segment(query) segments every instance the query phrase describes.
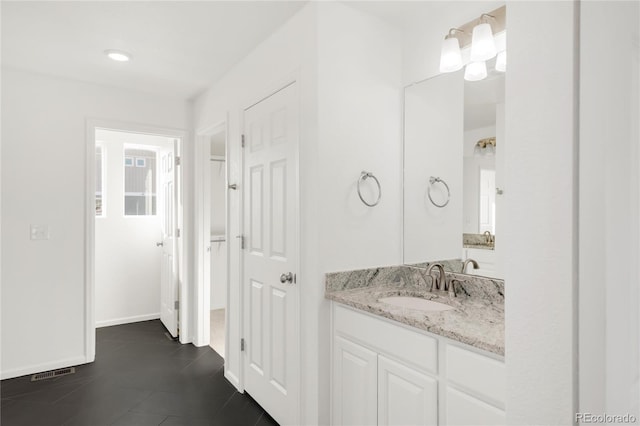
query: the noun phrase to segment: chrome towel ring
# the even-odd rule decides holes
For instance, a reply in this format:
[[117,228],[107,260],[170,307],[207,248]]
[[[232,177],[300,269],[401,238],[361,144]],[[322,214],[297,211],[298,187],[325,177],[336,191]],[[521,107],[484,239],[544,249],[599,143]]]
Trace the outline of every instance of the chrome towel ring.
[[[429,180],[429,185],[427,189],[428,197],[431,203],[435,206],[439,208],[443,208],[449,203],[450,199],[450,191],[449,187],[446,182],[439,177],[435,177],[431,176]],[[439,204],[435,202],[431,196],[431,187],[436,183],[441,183],[445,187],[447,192],[447,196],[446,200],[443,204]]]
[[[381,186],[377,178],[370,172],[362,171],[360,177],[357,182],[357,190],[359,197],[364,204],[370,207],[376,206],[379,202],[381,198]],[[377,185],[378,189],[378,195],[376,201],[372,203],[367,202],[363,197],[361,191],[360,184],[368,178],[372,178]]]

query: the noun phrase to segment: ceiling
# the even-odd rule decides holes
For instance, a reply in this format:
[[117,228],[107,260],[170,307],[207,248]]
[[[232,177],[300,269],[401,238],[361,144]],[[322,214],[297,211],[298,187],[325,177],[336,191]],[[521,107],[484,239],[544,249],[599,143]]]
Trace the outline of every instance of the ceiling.
[[[1,57],[3,66],[53,75],[76,80],[182,99],[192,99],[218,79],[270,34],[304,6],[305,1],[47,1],[37,2],[21,1],[11,2],[3,1],[1,7]],[[113,62],[102,53],[107,49],[120,49],[132,54],[132,61],[125,63]]]
[[461,25],[470,20],[477,18],[480,14],[504,5],[504,0],[442,0],[438,1],[430,0],[411,0],[407,1],[399,0],[365,0],[351,1],[347,0],[343,2],[355,8],[373,15],[392,25],[408,30],[423,29],[433,24],[434,20],[438,22],[448,22],[450,26]]

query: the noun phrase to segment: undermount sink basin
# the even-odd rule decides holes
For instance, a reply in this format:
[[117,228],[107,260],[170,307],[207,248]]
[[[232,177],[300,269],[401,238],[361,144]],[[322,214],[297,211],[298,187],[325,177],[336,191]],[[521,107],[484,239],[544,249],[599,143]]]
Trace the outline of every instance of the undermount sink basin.
[[426,311],[440,311],[453,310],[454,308],[448,305],[441,303],[417,297],[395,296],[377,299],[378,301],[387,304],[404,308]]

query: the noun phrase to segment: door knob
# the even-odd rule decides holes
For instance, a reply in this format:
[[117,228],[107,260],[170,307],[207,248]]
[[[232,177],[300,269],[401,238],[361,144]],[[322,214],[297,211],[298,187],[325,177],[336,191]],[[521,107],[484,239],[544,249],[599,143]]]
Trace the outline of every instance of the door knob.
[[280,278],[280,282],[283,283],[292,283],[294,279],[293,273],[289,272],[288,273],[284,274],[286,273],[281,274]]
[[229,184],[228,187],[228,189],[237,190],[237,184]]
[[158,247],[162,247],[164,245],[163,242],[157,242],[156,245]]

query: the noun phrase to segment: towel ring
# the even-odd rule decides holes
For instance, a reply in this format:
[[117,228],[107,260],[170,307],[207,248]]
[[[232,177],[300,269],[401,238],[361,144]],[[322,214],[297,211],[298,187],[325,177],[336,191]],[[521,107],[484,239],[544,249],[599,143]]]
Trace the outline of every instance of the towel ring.
[[[429,199],[433,205],[439,208],[443,208],[444,207],[449,203],[450,199],[450,190],[447,184],[444,180],[439,177],[435,177],[431,176],[429,180],[429,185],[427,189]],[[443,184],[446,189],[447,193],[447,197],[446,201],[442,204],[439,204],[435,202],[431,196],[431,188],[435,183],[439,183]]]
[[[359,197],[364,204],[370,207],[376,206],[379,202],[381,198],[381,186],[377,178],[370,172],[362,171],[360,177],[357,182],[357,190]],[[368,202],[363,198],[360,187],[361,183],[368,178],[372,178],[376,182],[378,189],[378,196],[375,202],[371,203]]]

